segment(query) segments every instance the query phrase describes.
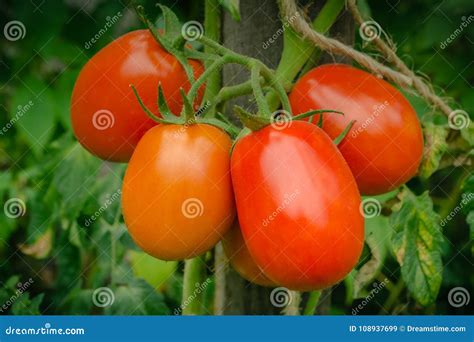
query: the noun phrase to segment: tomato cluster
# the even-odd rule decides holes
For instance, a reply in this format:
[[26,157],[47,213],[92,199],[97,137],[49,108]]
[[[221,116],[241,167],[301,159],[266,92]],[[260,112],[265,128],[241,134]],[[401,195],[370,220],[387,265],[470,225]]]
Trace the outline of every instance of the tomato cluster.
[[[160,82],[167,103],[174,114],[191,105],[178,97],[180,88],[189,89],[190,84],[180,63],[159,45],[147,31],[135,31],[120,38],[103,49],[87,63],[77,80],[72,99],[72,121],[76,138],[92,153],[106,160],[129,162],[123,182],[122,197],[123,216],[130,234],[140,248],[150,255],[163,260],[181,260],[198,256],[213,248],[221,239],[230,264],[247,280],[263,286],[284,286],[290,289],[305,291],[326,288],[342,280],[356,266],[364,245],[364,223],[360,194],[381,194],[397,187],[415,175],[420,162],[423,143],[421,129],[414,110],[400,92],[386,82],[356,68],[336,64],[317,67],[301,77],[290,92],[289,101],[295,114],[326,108],[345,114],[327,113],[308,116],[310,121],[291,120],[282,125],[273,124],[271,120],[238,139],[232,147],[232,138],[223,130],[196,117],[181,123],[161,121],[159,125],[145,115],[128,85],[135,84],[144,106],[157,113],[157,87]],[[96,112],[106,110],[112,113],[115,121],[106,129],[97,129]],[[197,77],[204,69],[198,61],[189,60]],[[332,141],[348,128],[350,121],[352,126],[338,146]]]

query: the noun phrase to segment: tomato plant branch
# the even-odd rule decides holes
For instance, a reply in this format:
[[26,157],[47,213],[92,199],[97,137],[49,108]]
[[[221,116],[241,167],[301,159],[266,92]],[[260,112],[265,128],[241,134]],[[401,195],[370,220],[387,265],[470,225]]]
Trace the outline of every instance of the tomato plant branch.
[[[135,10],[139,18],[145,25],[156,41],[164,48],[170,53],[174,55],[183,68],[186,74],[189,81],[192,82],[194,79],[194,73],[192,68],[183,52],[179,47],[176,40],[167,39],[166,34],[162,35],[159,33],[155,26],[147,17],[144,11],[144,7],[140,5],[136,5]],[[172,11],[165,6],[158,4],[158,5],[162,11],[165,22],[170,26],[174,26],[178,23],[178,19]],[[179,39],[184,41],[184,37],[179,37]]]
[[279,81],[275,75],[275,72],[269,68],[263,63],[260,60],[239,54],[223,46],[209,38],[203,35],[199,40],[203,45],[208,46],[213,49],[218,53],[229,58],[229,62],[240,64],[247,68],[251,70],[253,66],[258,66],[260,73],[268,82],[274,89],[280,98],[283,108],[287,112],[291,113],[291,109],[284,85],[284,83]]
[[301,293],[297,291],[289,291],[289,297],[290,299],[288,305],[284,308],[283,312],[285,315],[294,316],[300,315],[300,308],[299,308],[301,301]]
[[382,75],[399,86],[405,89],[414,89],[424,98],[435,107],[439,107],[444,114],[448,115],[452,113],[452,109],[440,98],[431,90],[432,86],[428,85],[414,74],[411,70],[407,76],[402,72],[395,70],[379,62],[370,56],[362,52],[356,50],[335,39],[327,37],[320,33],[315,31],[306,21],[296,14],[299,10],[294,0],[282,0],[281,12],[285,16],[296,15],[296,19],[288,23],[294,30],[306,40],[326,51],[337,54],[349,57],[373,73],[378,75]]
[[[395,66],[403,74],[411,79],[413,88],[429,102],[447,115],[449,115],[453,110],[446,102],[434,93],[432,86],[426,83],[411,70],[397,55],[393,47],[393,45],[390,41],[387,43],[377,35],[371,41],[382,54],[386,57],[387,61]],[[348,0],[348,7],[358,25],[361,25],[365,22],[357,7],[356,0]]]
[[260,68],[258,64],[254,64],[251,69],[251,83],[254,96],[256,100],[260,115],[268,118],[271,114],[270,110],[264,96],[263,91],[260,84]]
[[398,299],[401,293],[405,287],[405,284],[402,277],[400,275],[400,277],[396,284],[391,291],[389,296],[383,305],[380,314],[385,314],[389,313],[392,308],[394,304]]
[[321,295],[321,291],[314,291],[310,292],[308,300],[306,304],[306,306],[303,312],[303,315],[314,315],[315,311],[319,301]]
[[188,93],[188,97],[191,102],[193,102],[201,85],[207,80],[206,89],[208,86],[208,82],[211,81],[206,79],[213,77],[217,71],[219,71],[225,63],[231,62],[229,56],[222,56],[210,64],[196,81],[192,85]]
[[[275,72],[275,75],[279,82],[286,83],[291,83],[315,52],[316,47],[299,36],[291,29],[285,28],[283,36],[283,51],[278,65]],[[344,7],[344,0],[328,0],[312,23],[311,27],[322,34],[326,33],[336,20],[339,14]],[[280,104],[277,94],[270,92],[267,96],[267,101],[269,102],[271,110],[276,110]],[[299,13],[296,13],[291,16],[282,16],[282,20],[284,27],[288,26],[291,21],[295,20]],[[279,7],[282,7],[281,1],[279,1]]]
[[[220,41],[221,35],[221,22],[220,18],[221,12],[221,7],[218,0],[205,0],[204,11],[205,12],[204,19],[204,31],[208,37],[216,41]],[[203,103],[205,103],[216,96],[221,86],[221,73],[217,70],[211,74],[206,84],[205,95],[204,93]],[[210,61],[203,61],[206,69],[211,65]],[[209,54],[209,47],[205,47],[204,51]]]
[[196,257],[196,258],[185,260],[183,284],[183,291],[181,307],[183,315],[197,315],[202,314],[203,302],[203,292],[198,290],[205,281],[206,273],[205,260],[201,257]]

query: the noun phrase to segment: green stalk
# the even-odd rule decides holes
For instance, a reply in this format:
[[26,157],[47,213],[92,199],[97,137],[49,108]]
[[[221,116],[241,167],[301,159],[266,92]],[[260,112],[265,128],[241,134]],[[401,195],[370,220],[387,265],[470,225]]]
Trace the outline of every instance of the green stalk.
[[[283,39],[284,46],[281,58],[278,66],[275,72],[275,76],[279,82],[284,84],[293,81],[299,72],[310,58],[313,54],[316,48],[313,44],[304,40],[295,33],[291,28],[287,27],[284,32]],[[316,31],[322,33],[326,33],[333,24],[344,7],[345,0],[328,0],[312,23],[312,28]],[[270,92],[267,96],[267,100],[271,110],[276,110],[280,104],[278,98],[274,92]],[[288,22],[295,19],[287,18]]]
[[405,284],[401,276],[400,277],[396,284],[390,292],[389,296],[383,305],[382,309],[381,309],[379,314],[385,314],[389,313],[396,301],[398,300],[401,293],[404,289],[405,288]]
[[312,291],[311,293],[310,291],[310,295],[303,313],[303,315],[314,315],[314,313],[318,304],[320,296],[321,296],[321,291]]
[[260,68],[258,64],[254,64],[251,70],[251,82],[253,93],[257,103],[259,114],[264,117],[269,117],[271,114],[270,110],[264,96],[263,90],[260,84]]
[[[218,42],[220,41],[221,37],[221,7],[218,0],[205,0],[205,8],[204,31],[208,37]],[[206,84],[206,88],[203,100],[203,103],[205,103],[209,100],[213,99],[218,93],[221,86],[221,74],[219,70],[215,70],[209,77]],[[205,61],[205,67],[206,69],[210,66],[211,62],[209,61]],[[209,53],[211,49],[205,45],[204,52]]]
[[[228,58],[225,63],[235,63],[240,64],[249,69],[258,66],[260,74],[267,80],[270,85],[274,88],[276,96],[281,102],[283,107],[287,112],[291,113],[291,109],[286,92],[284,85],[283,87],[284,82],[279,82],[274,72],[263,63],[260,60],[239,54],[204,36],[198,39],[201,43],[209,47],[222,56]],[[250,83],[255,85],[255,81]]]
[[196,289],[204,283],[206,276],[206,271],[205,262],[202,257],[196,257],[196,258],[185,260],[183,286],[182,307],[181,305],[183,315],[200,315],[203,311],[203,293],[198,293]]
[[212,78],[214,77],[216,73],[219,74],[220,69],[224,64],[229,62],[228,57],[224,56],[216,60],[206,67],[206,69],[201,75],[193,84],[188,93],[188,97],[191,102],[193,102],[201,85],[207,80],[206,91],[209,85],[211,81],[211,87],[213,86],[212,82]]

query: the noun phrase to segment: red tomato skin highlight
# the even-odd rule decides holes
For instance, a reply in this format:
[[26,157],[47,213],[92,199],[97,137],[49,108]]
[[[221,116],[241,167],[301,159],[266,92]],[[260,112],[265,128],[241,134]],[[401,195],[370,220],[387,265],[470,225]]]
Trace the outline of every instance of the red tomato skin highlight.
[[[179,91],[182,86],[187,92],[190,86],[184,70],[175,57],[164,50],[154,39],[148,30],[136,30],[119,37],[103,48],[88,61],[79,74],[74,87],[71,100],[71,117],[74,133],[79,142],[90,152],[102,159],[117,162],[128,162],[139,140],[156,122],[149,118],[141,108],[130,86],[134,85],[145,105],[153,112],[158,114],[157,97],[157,86],[161,84],[164,94],[172,112],[178,115],[183,105]],[[203,65],[199,62],[190,59],[196,78],[203,72]],[[202,91],[197,98],[200,102]]]
[[358,189],[349,168],[340,153],[327,135],[315,125],[301,121],[293,121],[289,127],[279,130],[269,126],[245,136],[236,143],[231,159],[231,171],[238,215],[245,242],[253,259],[268,278],[279,284],[293,290],[306,291],[326,288],[342,280],[356,264],[360,256],[364,241],[364,220],[359,209],[361,201]]
[[[423,134],[415,110],[401,93],[389,83],[366,72],[350,66],[339,64],[328,64],[314,68],[297,81],[289,97],[294,115],[314,109],[332,109],[341,111],[346,115],[324,114],[322,129],[334,140],[352,120],[357,120],[348,134],[338,147],[353,172],[362,195],[374,195],[391,191],[411,179],[417,172],[423,154]],[[318,122],[319,116],[315,116],[313,122]]]

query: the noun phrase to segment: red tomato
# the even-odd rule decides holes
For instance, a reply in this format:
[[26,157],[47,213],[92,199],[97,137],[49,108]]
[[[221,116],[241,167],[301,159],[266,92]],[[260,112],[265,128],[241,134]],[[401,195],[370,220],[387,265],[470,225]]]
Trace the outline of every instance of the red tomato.
[[224,251],[232,266],[244,279],[261,286],[276,286],[276,284],[266,277],[253,260],[244,241],[238,222],[227,232],[223,240]]
[[173,125],[159,125],[149,130],[140,141],[132,156],[125,174],[122,191],[122,206],[124,219],[130,234],[140,248],[152,256],[165,260],[180,260],[195,257],[207,251],[215,245],[229,229],[234,219],[235,213],[230,173],[230,156],[231,140],[228,135],[216,127],[204,124],[196,124],[191,126]]
[[[138,30],[126,34],[110,43],[89,60],[80,72],[73,91],[71,102],[71,115],[74,132],[79,142],[88,150],[95,155],[106,160],[121,162],[127,162],[130,158],[135,147],[144,133],[157,123],[146,116],[133,93],[130,84],[134,85],[146,106],[157,113],[157,88],[160,81],[172,113],[179,114],[182,104],[179,88],[189,89],[189,83],[183,68],[174,56],[165,51],[154,39],[148,30]],[[203,67],[198,61],[189,60],[197,78],[203,71]]]
[[[346,115],[325,114],[323,120],[323,128],[332,139],[336,138],[353,119],[357,121],[339,146],[340,150],[350,167],[355,177],[361,193],[367,195],[381,194],[397,188],[416,174],[422,157],[423,147],[422,131],[416,113],[410,104],[400,92],[388,83],[368,73],[350,66],[337,64],[328,64],[313,69],[297,81],[290,95],[292,110],[296,114],[315,109],[332,109],[341,111]],[[318,122],[316,116],[313,122]]]
[[364,234],[364,221],[359,208],[361,202],[357,186],[348,166],[340,153],[327,135],[315,125],[300,121],[294,121],[288,126],[279,129],[269,126],[243,137],[235,145],[231,159],[231,170],[238,215],[245,242],[255,262],[266,275],[276,283],[291,289],[305,291],[325,288],[342,280],[356,264],[363,248]]

